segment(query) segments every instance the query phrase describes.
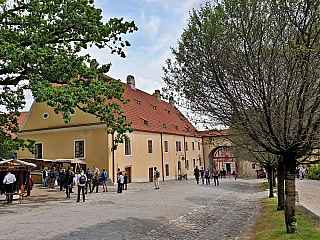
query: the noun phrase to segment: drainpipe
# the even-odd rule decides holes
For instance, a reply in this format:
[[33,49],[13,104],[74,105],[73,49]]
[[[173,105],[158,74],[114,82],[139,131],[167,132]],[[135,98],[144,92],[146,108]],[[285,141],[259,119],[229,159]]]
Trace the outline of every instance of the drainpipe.
[[165,181],[164,166],[164,162],[163,147],[163,134],[161,131],[161,152],[162,164],[162,168],[163,182]]
[[112,134],[112,169],[113,175],[112,173],[113,177],[113,184],[115,181],[115,169],[114,165],[115,167],[115,163],[114,148],[114,134]]
[[202,142],[202,151],[203,155],[202,153],[203,161],[204,171],[206,168],[205,169],[205,164],[204,151],[204,142],[203,137],[201,138]]
[[184,134],[184,146],[185,160],[185,164],[186,174],[186,178],[187,180],[187,175],[188,171],[186,167],[186,162],[187,164],[186,160],[187,161],[186,149],[186,145],[185,136]]

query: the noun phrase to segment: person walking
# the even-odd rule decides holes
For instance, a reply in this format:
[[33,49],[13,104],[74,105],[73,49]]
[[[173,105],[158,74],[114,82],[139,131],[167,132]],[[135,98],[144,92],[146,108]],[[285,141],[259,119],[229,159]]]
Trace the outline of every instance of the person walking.
[[123,190],[127,190],[128,176],[126,172],[124,176]]
[[107,184],[108,176],[108,175],[105,169],[103,169],[103,172],[101,174],[101,180],[103,187],[103,192],[108,192]]
[[205,175],[206,181],[206,185],[210,185],[210,172],[208,168],[206,168]]
[[197,185],[199,184],[199,177],[200,169],[199,171],[198,166],[196,166],[196,168],[194,170],[194,175],[196,179]]
[[[73,191],[74,182],[75,182],[74,176],[75,178],[75,172],[74,174],[73,168],[74,167],[70,166],[68,171],[68,175],[71,176],[72,175],[73,177],[73,179],[71,180],[73,180],[71,184],[71,190],[70,188],[71,193],[75,193]],[[72,174],[73,173],[73,176]]]
[[154,167],[154,177],[155,189],[159,189],[160,188],[159,185],[160,172],[158,170],[157,172],[157,167]]
[[48,169],[49,168],[45,167],[42,173],[43,175],[43,187],[47,187],[48,173]]
[[219,185],[219,179],[218,181],[219,177],[219,172],[218,169],[217,171],[215,167],[212,172],[213,178],[214,178],[214,182],[215,186],[218,185]]
[[99,172],[95,172],[97,173],[93,176],[93,184],[92,193],[94,190],[95,187],[96,189],[96,193],[98,193],[98,189],[100,180]]
[[92,194],[92,183],[93,175],[90,169],[91,168],[87,168],[87,170],[86,174],[87,180],[85,188],[85,194],[87,194],[88,188],[89,186],[90,194]]
[[[12,174],[9,170],[3,180],[3,182],[6,194],[7,193],[13,193],[13,191],[14,183],[16,182],[16,178],[14,174]],[[8,195],[7,199],[7,203],[12,203],[13,197],[13,195]]]
[[120,174],[119,173],[117,181],[118,185],[118,191],[116,192],[121,193],[122,193],[122,187],[124,180],[124,178],[121,172],[119,172]]
[[62,191],[65,185],[66,173],[64,167],[59,174],[59,181],[60,187],[60,191]]
[[200,174],[201,174],[202,184],[204,184],[204,178],[205,172],[203,168],[204,167],[201,167]]
[[65,181],[66,194],[67,198],[70,198],[71,188],[71,187],[73,183],[74,176],[74,172],[71,172],[71,175],[68,175],[67,173]]
[[53,188],[54,188],[56,177],[56,170],[55,172],[56,168],[54,166],[50,172],[50,187]]
[[78,176],[77,180],[78,190],[78,197],[76,202],[79,202],[80,200],[80,193],[82,190],[83,202],[85,202],[85,194],[84,190],[87,179],[86,175],[85,175],[83,170],[81,170],[79,175]]
[[93,174],[95,177],[97,171],[99,176],[100,172],[99,168],[96,168],[94,165],[93,167]]

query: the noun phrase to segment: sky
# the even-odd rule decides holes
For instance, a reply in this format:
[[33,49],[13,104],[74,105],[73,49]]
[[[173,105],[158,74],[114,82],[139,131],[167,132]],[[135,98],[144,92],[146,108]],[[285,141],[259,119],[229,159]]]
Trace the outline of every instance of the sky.
[[[165,60],[172,57],[170,47],[177,47],[177,42],[186,26],[189,13],[192,9],[199,9],[200,4],[205,4],[206,0],[95,0],[95,7],[102,9],[103,21],[105,22],[112,18],[124,18],[125,21],[134,21],[139,30],[131,34],[121,35],[131,43],[131,47],[125,47],[126,58],[121,58],[117,55],[112,55],[108,49],[89,48],[81,53],[88,53],[100,63],[106,64],[112,62],[111,70],[106,74],[125,83],[127,75],[134,75],[137,88],[151,94],[157,89],[162,90],[160,89],[166,85],[162,79],[163,75],[162,67],[165,65]],[[33,101],[31,93],[26,93],[27,104],[23,110],[28,111]]]

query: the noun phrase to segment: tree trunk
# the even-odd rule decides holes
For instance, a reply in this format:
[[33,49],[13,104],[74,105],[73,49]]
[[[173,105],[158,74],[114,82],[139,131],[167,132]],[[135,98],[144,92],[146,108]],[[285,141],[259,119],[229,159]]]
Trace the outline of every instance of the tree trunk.
[[278,206],[277,210],[284,210],[285,203],[284,190],[284,164],[282,160],[279,160],[278,163],[277,173],[278,179]]
[[269,188],[270,192],[269,190],[269,198],[273,198],[274,197],[273,188],[273,175],[272,171],[273,173],[272,169],[273,169],[271,165],[267,165],[267,172],[268,176]]
[[283,158],[284,163],[285,167],[285,217],[287,234],[292,234],[297,233],[298,230],[297,223],[295,215],[295,175],[296,161],[296,157],[293,155],[284,155]]

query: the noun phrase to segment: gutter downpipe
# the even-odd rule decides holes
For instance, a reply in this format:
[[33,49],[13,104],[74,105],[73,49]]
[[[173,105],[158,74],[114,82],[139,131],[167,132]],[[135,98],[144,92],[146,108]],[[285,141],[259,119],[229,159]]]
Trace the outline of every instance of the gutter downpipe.
[[185,162],[186,176],[186,181],[188,179],[187,176],[188,171],[186,167],[187,159],[186,151],[186,147],[185,134],[184,137],[184,146],[185,160],[184,158]]
[[115,166],[114,168],[115,164],[114,147],[114,134],[112,134],[112,165],[113,179],[113,184],[115,181]]
[[162,168],[163,182],[165,181],[164,168],[164,163],[163,148],[163,134],[161,131],[161,152],[162,164]]

